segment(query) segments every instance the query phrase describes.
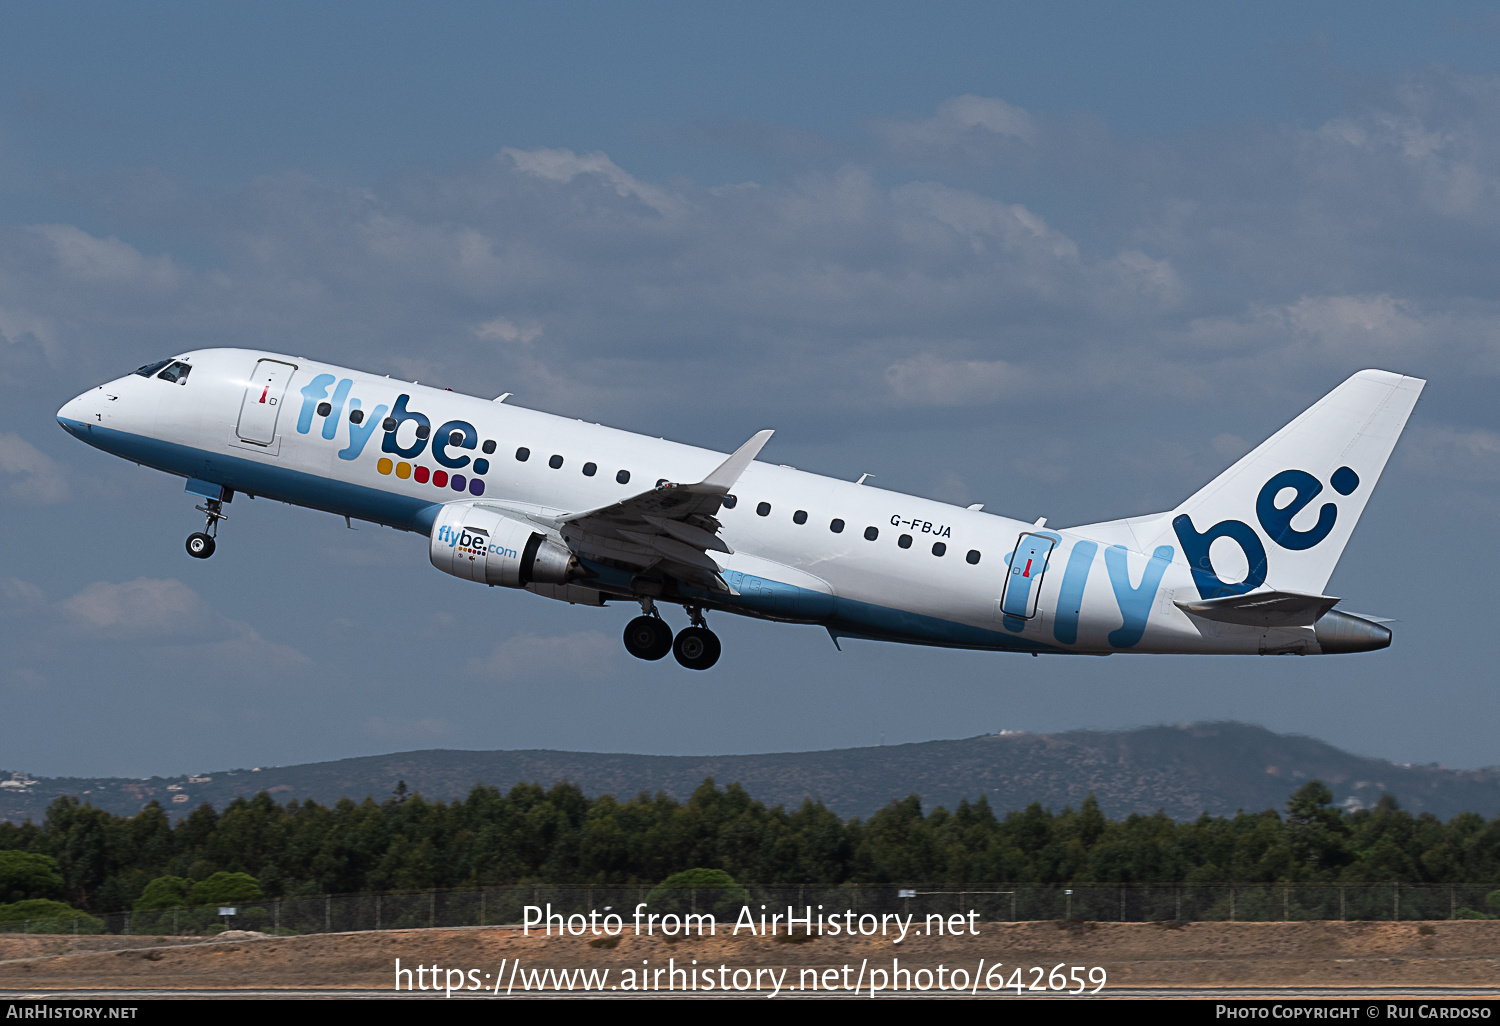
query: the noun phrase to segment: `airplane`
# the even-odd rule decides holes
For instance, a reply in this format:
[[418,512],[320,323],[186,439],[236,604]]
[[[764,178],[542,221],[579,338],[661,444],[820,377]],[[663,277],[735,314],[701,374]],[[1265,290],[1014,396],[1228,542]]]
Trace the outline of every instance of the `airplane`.
[[[76,397],[58,411],[60,426],[92,447],[181,478],[207,520],[185,543],[191,557],[211,557],[226,506],[238,494],[271,499],[424,535],[434,567],[461,579],[596,608],[616,601],[641,608],[623,629],[629,654],[704,671],[718,662],[722,645],[705,620],[710,611],[823,627],[837,646],[843,638],[1022,653],[1342,654],[1383,649],[1392,642],[1387,620],[1337,610],[1324,588],[1426,382],[1382,370],[1361,370],[1175,508],[1165,512],[1062,529],[1007,517],[756,461],[773,432],[762,429],[730,455],[518,407],[505,394],[490,400],[282,354],[240,349],[203,349],[152,363]],[[682,606],[689,625],[675,632],[661,616],[661,605]]]

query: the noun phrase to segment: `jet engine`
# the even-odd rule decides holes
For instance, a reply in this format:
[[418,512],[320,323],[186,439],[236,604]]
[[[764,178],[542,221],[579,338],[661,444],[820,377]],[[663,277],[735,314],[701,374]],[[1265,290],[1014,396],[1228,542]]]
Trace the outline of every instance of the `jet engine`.
[[454,576],[490,585],[522,588],[530,584],[561,585],[587,574],[567,548],[532,525],[495,511],[467,503],[450,503],[443,507],[432,528],[429,548],[430,560],[437,569]]

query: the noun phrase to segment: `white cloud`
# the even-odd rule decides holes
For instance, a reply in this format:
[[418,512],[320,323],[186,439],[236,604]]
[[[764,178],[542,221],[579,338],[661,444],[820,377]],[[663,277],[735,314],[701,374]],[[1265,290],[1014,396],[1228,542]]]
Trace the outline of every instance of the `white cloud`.
[[248,678],[254,680],[264,679],[267,674],[312,665],[311,659],[293,647],[267,640],[249,625],[240,621],[224,619],[221,624],[230,632],[231,637],[160,647],[155,653],[156,662],[163,665],[180,665],[184,663],[214,666],[220,676]]
[[9,309],[0,305],[0,335],[13,344],[29,334],[47,346],[55,345],[56,340],[56,327],[53,319],[16,309]]
[[1428,476],[1440,477],[1471,484],[1500,482],[1500,432],[1483,429],[1463,429],[1418,423],[1408,427],[1401,442],[1402,461],[1405,466]]
[[44,591],[33,583],[17,578],[0,578],[0,595],[14,606],[23,609],[37,609],[45,607],[47,602]]
[[[214,342],[260,346],[285,338],[312,356],[490,395],[513,390],[526,405],[618,424],[671,416],[685,441],[704,423],[774,416],[787,431],[876,420],[875,393],[907,406],[1000,411],[999,397],[1066,380],[1057,411],[1064,424],[1116,397],[1147,392],[1201,405],[1253,386],[1273,391],[1304,374],[1379,365],[1416,374],[1500,375],[1500,306],[1490,286],[1500,272],[1500,205],[1486,190],[1500,168],[1500,152],[1486,127],[1500,116],[1500,99],[1469,83],[1446,81],[1306,130],[1287,125],[1147,140],[1071,131],[996,98],[953,96],[924,118],[874,125],[876,136],[999,162],[1003,175],[934,158],[917,179],[877,148],[830,167],[825,154],[770,181],[697,184],[680,177],[651,183],[598,150],[508,148],[471,167],[374,187],[344,187],[294,173],[254,180],[232,195],[177,196],[195,212],[184,250],[220,254],[220,266],[197,269],[62,224],[0,232],[0,332],[51,334],[85,383],[117,371],[122,343],[147,356]],[[1464,216],[1434,216],[1430,190],[1464,180],[1475,169]],[[140,280],[161,288],[121,289],[110,283]]]
[[908,156],[928,157],[959,149],[982,149],[998,139],[1013,139],[1030,143],[1036,135],[1034,120],[1028,112],[1001,99],[965,94],[945,100],[931,117],[912,120],[884,120],[876,124],[876,131],[893,150]]
[[118,285],[162,291],[173,289],[180,283],[182,275],[168,256],[148,257],[132,246],[115,237],[97,238],[72,225],[62,224],[31,225],[30,231],[49,242],[59,272],[72,281],[96,284]]
[[194,631],[204,623],[205,611],[201,597],[183,582],[173,579],[138,578],[132,581],[117,583],[102,581],[94,582],[58,605],[72,618],[76,626],[112,636],[167,636]]
[[1166,259],[1154,259],[1140,250],[1127,250],[1119,253],[1112,262],[1112,270],[1128,288],[1153,297],[1159,301],[1163,309],[1175,309],[1181,306],[1187,295],[1186,285],[1170,261]]
[[1026,389],[1026,375],[1003,360],[943,360],[929,352],[890,364],[885,371],[885,378],[892,394],[898,401],[914,405],[955,406],[973,403],[1002,403]]
[[603,677],[616,666],[620,650],[617,639],[600,631],[583,631],[562,636],[543,637],[532,634],[521,634],[496,643],[489,657],[471,659],[467,666],[471,673],[498,679],[517,679],[537,681]]
[[59,602],[51,602],[36,584],[17,578],[0,578],[0,598],[4,598],[6,617],[23,632],[15,637],[37,653],[32,658],[54,659],[72,655],[81,646],[117,647],[121,641],[142,645],[142,657],[165,670],[182,665],[212,665],[216,676],[239,677],[309,665],[312,661],[293,647],[266,640],[251,625],[218,614],[194,589],[178,579],[139,578],[125,582],[95,581]]
[[970,191],[956,189],[939,184],[922,182],[899,186],[892,190],[891,196],[896,209],[915,219],[940,224],[968,238],[975,255],[983,258],[992,246],[1036,260],[1074,262],[1080,257],[1078,247],[1073,241],[1050,227],[1045,220],[1022,205],[995,201]]
[[68,479],[64,468],[21,437],[13,433],[0,432],[0,472],[16,476],[18,480],[11,482],[8,488],[10,494],[21,499],[47,504],[60,502],[69,497]]
[[593,176],[608,184],[619,197],[633,196],[664,217],[683,213],[683,204],[666,191],[642,182],[626,172],[601,151],[579,155],[568,149],[538,148],[530,152],[506,147],[499,155],[509,159],[519,171],[548,181],[567,183],[581,175]]
[[[1444,346],[1466,345],[1478,325],[1455,322],[1449,317],[1424,314],[1413,302],[1383,294],[1304,296],[1291,303],[1280,305],[1253,304],[1240,316],[1196,319],[1189,326],[1186,336],[1197,351],[1229,353],[1272,350],[1291,358],[1297,354],[1323,361],[1352,361],[1352,369],[1381,362],[1411,363]],[[1493,327],[1492,318],[1482,319]]]
[[1328,296],[1306,297],[1291,305],[1278,315],[1292,332],[1323,346],[1359,353],[1407,351],[1423,340],[1429,329],[1410,303],[1385,294],[1368,296]]
[[519,326],[507,318],[498,317],[477,325],[472,329],[477,338],[528,345],[543,334],[541,325],[534,321],[524,322]]

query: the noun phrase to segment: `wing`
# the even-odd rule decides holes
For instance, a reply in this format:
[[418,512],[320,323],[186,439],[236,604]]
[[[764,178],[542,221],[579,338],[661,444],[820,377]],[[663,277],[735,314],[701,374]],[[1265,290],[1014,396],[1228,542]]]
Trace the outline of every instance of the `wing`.
[[664,482],[653,489],[606,507],[558,518],[556,526],[571,549],[584,558],[595,558],[641,570],[656,568],[669,575],[714,591],[731,592],[709,552],[732,553],[719,536],[721,525],[716,516],[728,492],[773,434],[772,430],[759,431],[702,481],[689,484]]

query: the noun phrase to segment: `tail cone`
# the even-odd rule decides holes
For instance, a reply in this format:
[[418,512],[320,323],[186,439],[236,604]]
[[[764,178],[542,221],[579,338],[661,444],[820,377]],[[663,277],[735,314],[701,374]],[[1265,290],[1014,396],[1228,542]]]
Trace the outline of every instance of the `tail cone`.
[[1315,636],[1323,654],[1343,654],[1379,650],[1387,647],[1391,644],[1392,633],[1387,627],[1352,614],[1331,610],[1323,615],[1315,624]]

